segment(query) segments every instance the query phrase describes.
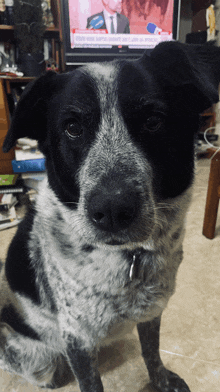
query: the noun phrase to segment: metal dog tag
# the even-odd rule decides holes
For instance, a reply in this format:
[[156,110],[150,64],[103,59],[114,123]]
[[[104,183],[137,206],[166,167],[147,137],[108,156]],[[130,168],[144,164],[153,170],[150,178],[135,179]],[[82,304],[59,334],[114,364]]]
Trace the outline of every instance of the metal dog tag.
[[129,272],[129,278],[130,282],[136,279],[140,281],[144,281],[146,277],[145,276],[145,269],[143,264],[142,266],[142,255],[146,252],[143,250],[137,249],[132,256],[132,261]]
[[136,259],[136,255],[133,255],[132,263],[130,269],[129,274],[129,278],[131,282],[134,278],[135,280],[136,275],[136,271],[137,273],[135,265]]

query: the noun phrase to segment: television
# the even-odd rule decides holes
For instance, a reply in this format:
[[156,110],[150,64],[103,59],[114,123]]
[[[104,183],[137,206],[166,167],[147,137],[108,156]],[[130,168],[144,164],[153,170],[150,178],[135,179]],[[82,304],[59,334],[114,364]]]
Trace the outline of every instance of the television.
[[174,40],[178,39],[181,0],[77,0],[61,0],[64,47],[66,71],[88,62],[106,61],[118,58],[132,57],[137,59],[146,49],[150,53],[159,42],[167,40]]

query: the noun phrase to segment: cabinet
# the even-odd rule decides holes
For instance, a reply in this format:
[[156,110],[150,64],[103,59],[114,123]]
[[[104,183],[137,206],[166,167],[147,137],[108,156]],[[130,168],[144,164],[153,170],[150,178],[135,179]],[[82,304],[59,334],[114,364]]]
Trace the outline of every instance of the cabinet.
[[[9,153],[5,154],[2,152],[2,148],[5,137],[9,128],[10,122],[10,117],[8,101],[7,97],[10,93],[10,89],[12,84],[19,84],[24,85],[34,78],[25,77],[21,78],[0,77],[0,174],[12,174],[13,172],[11,162],[12,159],[14,159],[14,150],[12,149]],[[59,66],[60,72],[64,72],[65,68],[63,45],[62,25],[61,18],[61,0],[51,0],[51,8],[53,16],[54,22],[55,27],[51,27],[46,29],[44,36],[45,39],[50,39],[52,42],[52,58],[56,61]],[[15,43],[14,36],[14,26],[0,25],[0,42],[9,42]]]
[[[52,58],[58,63],[60,72],[63,72],[65,69],[64,55],[63,44],[62,23],[61,16],[61,0],[51,0],[51,8],[53,16],[54,22],[55,27],[51,27],[47,28],[44,34],[44,38],[52,40]],[[9,41],[13,43],[15,42],[14,37],[14,26],[0,25],[0,42],[5,42]]]
[[35,78],[22,77],[24,78],[17,78],[5,77],[0,79],[0,174],[11,174],[13,173],[11,161],[14,157],[14,149],[12,149],[7,153],[3,153],[2,148],[4,140],[9,128],[10,122],[10,116],[7,95],[11,93],[11,85],[20,84],[20,85],[25,85]]
[[12,159],[14,159],[14,150],[12,149],[9,153],[5,154],[2,151],[3,142],[9,127],[9,111],[6,94],[4,86],[4,80],[0,78],[0,174],[12,174],[13,172],[11,162]]

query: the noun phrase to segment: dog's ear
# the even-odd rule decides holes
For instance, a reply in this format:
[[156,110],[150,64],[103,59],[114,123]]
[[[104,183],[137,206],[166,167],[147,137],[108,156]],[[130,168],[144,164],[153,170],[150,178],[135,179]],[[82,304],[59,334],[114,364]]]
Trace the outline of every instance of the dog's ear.
[[[219,100],[218,88],[220,81],[220,48],[216,47],[213,42],[203,45],[190,45],[172,41],[170,42],[164,42],[158,45],[151,53],[151,61],[153,65],[153,70],[161,87],[165,95],[168,94],[170,100],[175,101],[175,109],[178,105],[180,111],[188,110],[189,113],[201,113],[210,107]],[[142,63],[146,59],[142,57]]]
[[27,85],[18,103],[13,116],[10,127],[3,144],[3,152],[8,152],[15,144],[17,139],[24,137],[27,137],[38,140],[43,151],[46,138],[46,107],[47,107],[46,103],[53,93],[53,92],[57,85],[57,79],[63,75],[57,75],[54,71],[50,71]]

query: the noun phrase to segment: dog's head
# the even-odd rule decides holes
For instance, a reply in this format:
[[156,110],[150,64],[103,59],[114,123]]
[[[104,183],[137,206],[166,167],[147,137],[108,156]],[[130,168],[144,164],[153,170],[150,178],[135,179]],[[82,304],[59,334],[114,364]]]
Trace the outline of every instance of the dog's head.
[[155,205],[168,199],[178,197],[191,185],[193,177],[194,145],[194,137],[199,125],[199,114],[218,101],[218,86],[220,79],[220,49],[212,45],[202,46],[181,44],[176,42],[167,42],[159,45],[154,49],[150,57],[144,55],[141,59],[133,61],[125,60],[102,64],[90,64],[69,73],[60,75],[50,72],[29,84],[17,106],[10,129],[4,143],[4,152],[9,151],[18,138],[26,136],[38,140],[40,148],[46,157],[49,184],[60,200],[69,208],[74,209],[83,232],[89,242],[100,241],[112,244],[131,241],[135,242],[146,241],[153,229],[155,218]]

